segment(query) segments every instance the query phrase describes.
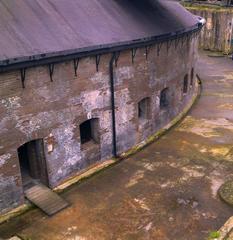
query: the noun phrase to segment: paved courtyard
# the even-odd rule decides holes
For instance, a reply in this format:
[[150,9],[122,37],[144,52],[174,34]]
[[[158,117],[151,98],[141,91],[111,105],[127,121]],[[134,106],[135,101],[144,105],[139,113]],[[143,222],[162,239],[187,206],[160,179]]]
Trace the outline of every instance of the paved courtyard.
[[140,239],[171,240],[200,240],[205,239],[209,232],[220,228],[229,217],[233,215],[233,209],[221,201],[217,194],[218,187],[228,179],[233,179],[233,63],[230,59],[209,57],[205,54],[201,54],[198,72],[203,81],[203,94],[188,116],[177,126],[159,140],[135,155],[81,183],[75,185],[61,195],[72,205],[65,210],[52,217],[48,217],[39,210],[35,209],[7,223],[0,226],[0,237],[6,238],[18,234],[22,239],[43,240],[134,240]]

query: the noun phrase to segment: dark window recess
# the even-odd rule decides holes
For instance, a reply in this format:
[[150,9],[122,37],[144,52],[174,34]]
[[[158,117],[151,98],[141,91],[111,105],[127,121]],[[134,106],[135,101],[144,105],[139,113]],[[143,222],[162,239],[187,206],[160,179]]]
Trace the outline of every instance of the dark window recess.
[[185,95],[188,91],[188,74],[186,74],[184,78],[183,87],[183,92]]
[[149,98],[145,98],[141,100],[138,104],[138,115],[139,119],[147,119],[149,118],[150,104],[150,100]]
[[192,68],[191,73],[190,87],[191,86],[193,86],[194,74],[194,68]]
[[90,141],[94,141],[95,143],[99,143],[99,123],[98,119],[91,119],[84,122],[80,125],[80,134],[81,144],[82,144],[86,143]]
[[168,107],[169,103],[168,94],[169,89],[167,88],[166,88],[162,90],[160,96],[160,108],[164,108]]

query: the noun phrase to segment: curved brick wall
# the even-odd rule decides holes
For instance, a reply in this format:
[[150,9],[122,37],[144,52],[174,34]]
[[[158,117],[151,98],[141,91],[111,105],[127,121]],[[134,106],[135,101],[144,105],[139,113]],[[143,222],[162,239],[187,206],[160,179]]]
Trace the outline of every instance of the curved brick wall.
[[[0,206],[0,212],[3,213],[23,203],[23,195],[21,174],[17,149],[25,143],[37,139],[43,139],[49,186],[54,188],[62,181],[97,162],[104,161],[112,156],[112,131],[110,91],[109,62],[111,54],[101,55],[98,72],[96,68],[96,59],[92,57],[84,58],[80,60],[76,78],[74,74],[74,67],[72,61],[54,65],[53,82],[50,81],[48,66],[43,66],[27,69],[24,89],[22,88],[20,71],[16,71],[0,74],[0,189],[1,193]],[[193,67],[193,76],[195,76],[197,53],[197,45],[194,33],[190,38],[184,37],[178,41],[166,42],[161,45],[154,45],[149,48],[147,59],[145,48],[138,48],[133,60],[131,50],[125,50],[121,52],[117,64],[114,68],[116,114],[117,151],[119,155],[146,139],[168,123],[181,112],[193,96],[195,87],[195,79],[191,82],[191,72]],[[80,137],[80,124],[89,119],[98,119],[94,138],[98,138],[99,145],[93,141],[81,144]],[[166,95],[160,104],[161,91],[167,87]],[[187,74],[187,85],[184,94],[184,79]],[[148,99],[141,104],[139,113],[138,103],[144,98]]]

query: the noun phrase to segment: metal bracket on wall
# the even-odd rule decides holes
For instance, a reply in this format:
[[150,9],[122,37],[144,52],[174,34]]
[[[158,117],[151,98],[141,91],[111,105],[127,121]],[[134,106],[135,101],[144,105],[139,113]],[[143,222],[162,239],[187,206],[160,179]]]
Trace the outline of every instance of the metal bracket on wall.
[[183,48],[184,43],[186,39],[186,35],[185,35],[180,38],[182,38],[182,42],[181,43]]
[[162,47],[162,43],[163,45],[162,41],[161,43],[158,43],[157,46],[157,56],[161,55],[160,54],[160,51]]
[[115,67],[117,67],[118,61],[120,56],[120,52],[121,51],[117,52],[116,51],[114,60],[115,62]]
[[25,84],[26,72],[26,68],[22,68],[21,70],[20,68],[20,73],[21,77],[22,87],[25,88]]
[[49,69],[50,81],[53,82],[53,78],[54,68],[54,64],[49,64],[48,67]]
[[78,58],[73,60],[74,67],[75,77],[77,77],[77,72],[79,64],[79,60],[81,59]]
[[186,41],[187,45],[188,48],[190,40],[191,39],[191,35],[187,35]]
[[180,42],[180,38],[176,38],[175,41],[175,48],[176,50]]
[[195,38],[196,36],[196,32],[193,32],[192,34],[192,38]]
[[96,71],[98,72],[99,71],[99,67],[101,56],[102,55],[97,55],[95,56],[96,64]]
[[131,49],[132,64],[133,62],[134,64],[135,55],[136,57],[137,48],[135,48]]
[[167,43],[167,52],[168,52],[172,44],[172,40],[168,40]]
[[148,56],[151,48],[151,44],[150,46],[146,46],[145,49],[146,60],[148,60]]
[[190,37],[191,39],[195,37],[195,33],[193,31],[190,35]]

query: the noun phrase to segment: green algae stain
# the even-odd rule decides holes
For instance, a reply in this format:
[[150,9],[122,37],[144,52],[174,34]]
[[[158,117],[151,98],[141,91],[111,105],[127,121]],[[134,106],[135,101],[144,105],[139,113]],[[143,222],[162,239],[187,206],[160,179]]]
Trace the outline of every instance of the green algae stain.
[[233,104],[227,103],[222,104],[217,106],[218,109],[227,110],[233,110]]
[[220,232],[216,231],[211,231],[213,232],[210,232],[208,239],[209,240],[216,239],[220,237]]
[[221,129],[227,130],[229,131],[233,131],[233,126],[231,122],[227,119],[223,118],[211,119],[204,119],[206,118],[200,119],[196,119],[189,116],[184,121],[179,127],[177,131],[193,133],[200,136],[209,138],[216,137],[222,137]]
[[231,8],[222,6],[214,5],[197,4],[193,3],[183,3],[181,4],[189,10],[198,10],[214,12],[221,12],[232,13],[233,11]]

